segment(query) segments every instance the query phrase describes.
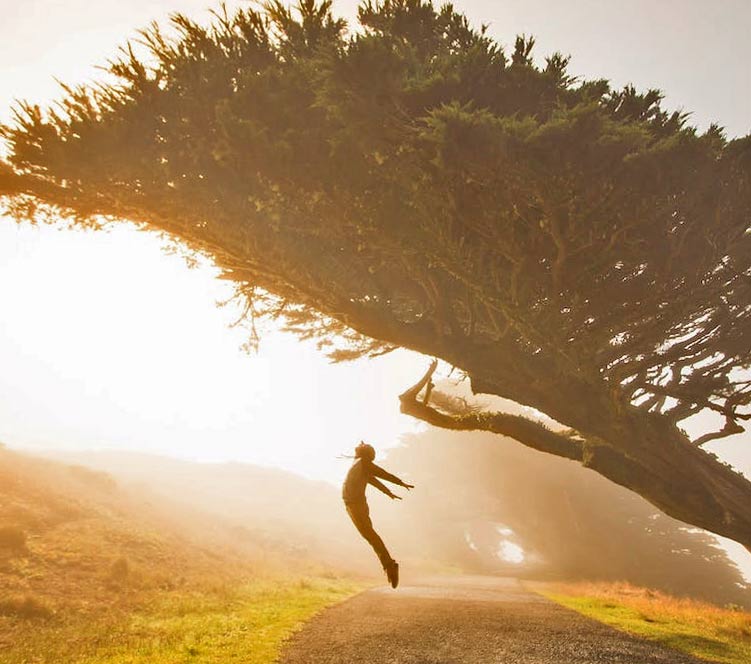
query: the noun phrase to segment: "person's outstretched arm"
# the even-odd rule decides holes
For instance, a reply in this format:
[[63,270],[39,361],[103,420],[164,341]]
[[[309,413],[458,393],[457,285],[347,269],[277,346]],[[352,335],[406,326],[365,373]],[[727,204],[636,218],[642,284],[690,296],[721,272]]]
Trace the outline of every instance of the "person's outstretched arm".
[[413,485],[410,485],[404,482],[399,478],[374,463],[371,463],[372,468],[372,472],[375,476],[408,489],[414,488]]
[[368,481],[369,483],[384,493],[388,496],[393,499],[397,499],[401,500],[402,498],[392,493],[388,487],[387,487],[377,479],[371,476],[371,477]]

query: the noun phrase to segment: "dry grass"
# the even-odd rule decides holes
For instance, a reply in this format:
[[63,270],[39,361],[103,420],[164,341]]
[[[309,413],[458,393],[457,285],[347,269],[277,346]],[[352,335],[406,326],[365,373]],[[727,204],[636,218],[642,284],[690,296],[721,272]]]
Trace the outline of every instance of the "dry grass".
[[110,610],[88,615],[65,614],[43,622],[27,620],[19,616],[0,618],[0,628],[6,622],[6,634],[0,629],[0,660],[5,664],[172,664],[187,662],[198,664],[225,664],[229,662],[243,662],[247,664],[271,664],[276,661],[284,641],[307,620],[324,607],[342,600],[363,588],[363,584],[345,579],[336,580],[312,577],[298,578],[239,579],[235,585],[201,590],[191,589],[163,592],[151,598],[148,604],[126,610]]
[[216,529],[216,518],[194,512],[184,516],[182,507],[122,488],[107,474],[35,458],[0,448],[0,661],[4,664],[170,664],[189,661],[204,664],[224,664],[231,661],[266,664],[273,662],[284,639],[317,611],[358,591],[364,585],[320,567],[317,562],[297,557],[294,561],[251,541],[236,544]]
[[577,583],[536,586],[535,590],[561,604],[619,629],[660,642],[668,646],[711,661],[727,664],[748,664],[751,660],[751,613],[736,607],[722,607],[686,598],[673,597],[654,590],[636,587],[626,583]]

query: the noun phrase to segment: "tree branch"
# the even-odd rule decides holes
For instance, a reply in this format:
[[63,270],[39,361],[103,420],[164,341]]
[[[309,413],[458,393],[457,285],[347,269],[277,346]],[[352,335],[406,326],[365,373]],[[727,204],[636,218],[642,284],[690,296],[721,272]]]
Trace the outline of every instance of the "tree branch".
[[[471,412],[460,414],[451,414],[440,411],[428,404],[429,393],[432,388],[432,376],[438,363],[434,360],[426,372],[418,382],[400,395],[401,412],[410,415],[435,426],[447,429],[470,431],[475,430],[487,431],[513,438],[527,446],[537,450],[578,461],[584,461],[584,449],[582,441],[570,435],[554,432],[542,424],[521,416],[498,412]],[[427,386],[428,390],[425,399],[421,401],[417,398],[422,389]]]
[[713,440],[719,439],[744,432],[744,428],[731,419],[727,417],[725,425],[721,430],[704,434],[692,442],[695,446],[700,447]]

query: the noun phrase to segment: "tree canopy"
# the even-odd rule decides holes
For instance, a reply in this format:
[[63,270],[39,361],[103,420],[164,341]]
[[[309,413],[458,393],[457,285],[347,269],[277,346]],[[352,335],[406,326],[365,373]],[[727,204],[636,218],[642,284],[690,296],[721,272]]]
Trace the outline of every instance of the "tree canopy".
[[[16,109],[16,122],[1,128],[10,156],[0,167],[0,191],[16,218],[62,213],[86,224],[125,219],[167,232],[193,250],[209,254],[246,300],[246,314],[280,316],[295,333],[320,338],[337,360],[407,347],[445,360],[468,374],[475,392],[499,395],[543,412],[569,429],[554,431],[514,414],[467,412],[460,402],[430,394],[430,374],[402,396],[402,409],[439,426],[504,433],[532,447],[573,459],[640,493],[670,515],[751,545],[751,483],[700,448],[711,439],[740,432],[751,416],[751,136],[728,141],[718,126],[700,134],[682,113],[665,111],[658,91],[614,90],[605,80],[583,81],[568,73],[568,59],[556,53],[539,65],[532,60],[533,39],[520,37],[509,54],[449,4],[439,8],[424,0],[386,0],[361,4],[356,32],[332,15],[330,1],[303,0],[293,10],[278,2],[230,15],[221,9],[207,27],[175,14],[169,32],[153,24],[108,67],[113,81],[67,89],[56,106],[44,110],[27,102]],[[717,415],[718,427],[691,442],[680,426],[701,411]]]

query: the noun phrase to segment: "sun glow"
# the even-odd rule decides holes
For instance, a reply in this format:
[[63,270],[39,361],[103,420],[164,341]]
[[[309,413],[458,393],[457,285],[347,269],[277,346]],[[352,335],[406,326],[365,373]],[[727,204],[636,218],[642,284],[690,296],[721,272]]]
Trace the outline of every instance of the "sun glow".
[[514,535],[514,531],[505,526],[497,526],[496,529],[501,538],[498,544],[496,552],[497,557],[505,562],[516,564],[520,564],[525,562],[526,556],[523,548],[511,539]]
[[229,283],[216,279],[216,269],[204,264],[190,270],[181,256],[165,254],[161,238],[126,226],[107,231],[60,231],[54,227],[22,225],[5,218],[0,224],[0,306],[4,316],[0,332],[0,439],[9,444],[56,448],[109,447],[145,450],[206,461],[239,460],[282,467],[312,477],[335,480],[345,471],[337,456],[363,437],[382,447],[395,444],[400,434],[421,426],[398,412],[396,395],[424,370],[424,358],[402,351],[378,360],[333,365],[309,343],[271,329],[264,334],[257,354],[241,351],[249,330],[230,326],[239,313],[234,306],[216,307],[233,293]]

